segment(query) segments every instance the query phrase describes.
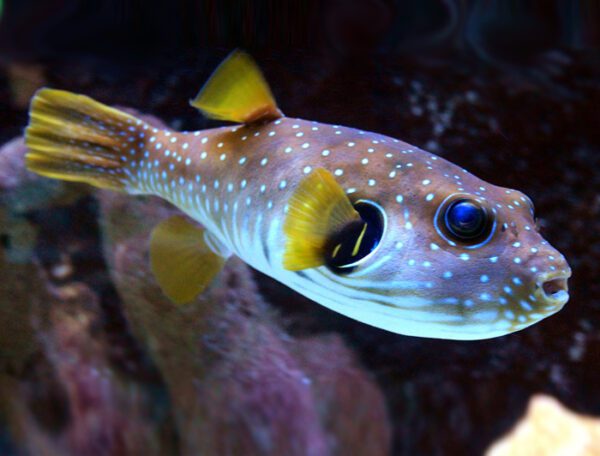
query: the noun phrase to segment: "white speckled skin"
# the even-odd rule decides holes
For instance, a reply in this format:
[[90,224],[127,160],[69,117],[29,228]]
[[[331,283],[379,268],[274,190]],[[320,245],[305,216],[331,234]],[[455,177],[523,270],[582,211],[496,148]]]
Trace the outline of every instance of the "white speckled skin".
[[[142,123],[129,128],[131,135],[142,139],[131,155],[123,158],[131,193],[151,193],[167,199],[201,223],[231,251],[251,265],[323,305],[362,322],[401,334],[452,339],[481,339],[499,336],[524,328],[561,309],[569,296],[549,301],[541,292],[539,284],[553,277],[568,278],[570,270],[563,256],[549,245],[536,231],[529,199],[519,192],[491,185],[443,159],[401,141],[369,132],[285,117],[268,123],[227,127],[191,133],[179,133],[154,129]],[[352,273],[341,276],[324,267],[298,272],[285,271],[281,266],[285,240],[282,228],[288,202],[298,183],[314,169],[320,167],[330,171],[352,200],[367,199],[380,205],[386,216],[386,228],[380,244]],[[491,238],[475,248],[454,243],[435,227],[436,212],[444,200],[453,194],[464,194],[483,203],[495,214],[496,220]]]

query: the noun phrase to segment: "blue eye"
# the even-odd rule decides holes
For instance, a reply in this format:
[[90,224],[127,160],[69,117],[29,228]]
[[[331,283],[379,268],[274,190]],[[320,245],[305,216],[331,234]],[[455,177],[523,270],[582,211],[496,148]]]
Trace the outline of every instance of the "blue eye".
[[459,240],[466,241],[471,241],[480,239],[483,235],[487,233],[490,225],[488,215],[485,209],[475,201],[465,199],[461,199],[452,203],[447,209],[444,217],[446,228],[450,234]]

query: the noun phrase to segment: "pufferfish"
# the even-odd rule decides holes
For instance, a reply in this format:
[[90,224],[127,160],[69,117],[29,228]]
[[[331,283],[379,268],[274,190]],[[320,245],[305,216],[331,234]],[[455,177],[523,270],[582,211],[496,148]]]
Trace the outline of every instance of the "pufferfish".
[[440,157],[399,140],[375,133],[283,116],[255,62],[246,54],[236,50],[220,65],[191,104],[209,118],[235,123],[224,127],[192,132],[158,129],[133,116],[77,94],[43,88],[32,99],[26,136],[28,169],[42,175],[135,194],[156,195],[172,203],[200,225],[179,214],[155,226],[149,244],[151,268],[161,289],[175,303],[187,303],[204,290],[232,255],[314,301],[350,318],[399,334],[435,338],[471,340],[490,338],[520,330],[560,310],[569,298],[567,284],[571,271],[564,257],[537,233],[532,202],[521,192],[492,185]]

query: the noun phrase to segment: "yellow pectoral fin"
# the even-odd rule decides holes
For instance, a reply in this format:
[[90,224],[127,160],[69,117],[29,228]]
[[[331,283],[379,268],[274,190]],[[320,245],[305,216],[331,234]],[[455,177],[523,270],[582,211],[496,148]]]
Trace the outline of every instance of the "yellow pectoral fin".
[[290,200],[288,212],[284,224],[284,232],[286,240],[283,262],[284,269],[295,271],[325,265],[327,244],[331,236],[352,222],[360,220],[360,216],[341,187],[327,170],[319,168],[302,180]]
[[205,241],[205,230],[195,225],[182,216],[174,216],[165,220],[155,227],[152,233],[150,243],[150,257],[152,270],[163,292],[173,301],[178,304],[183,304],[191,301],[207,287],[224,265],[225,259],[213,252],[207,245]]
[[276,119],[283,115],[278,108],[269,87],[264,79],[260,70],[252,58],[246,53],[239,51],[234,51],[215,71],[197,96],[190,104],[203,112],[205,116],[214,119],[245,123],[251,123],[256,121]]

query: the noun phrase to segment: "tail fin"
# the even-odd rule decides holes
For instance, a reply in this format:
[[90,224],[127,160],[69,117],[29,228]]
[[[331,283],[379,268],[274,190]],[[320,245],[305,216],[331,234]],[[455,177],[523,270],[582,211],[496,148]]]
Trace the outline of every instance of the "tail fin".
[[25,135],[28,152],[26,156],[26,165],[28,169],[43,176],[72,181],[84,182],[98,187],[116,190],[127,191],[132,183],[127,163],[136,159],[143,149],[145,142],[143,130],[148,128],[145,123],[128,114],[97,102],[88,97],[64,91],[48,89],[41,89],[33,97],[30,108],[30,122]]

